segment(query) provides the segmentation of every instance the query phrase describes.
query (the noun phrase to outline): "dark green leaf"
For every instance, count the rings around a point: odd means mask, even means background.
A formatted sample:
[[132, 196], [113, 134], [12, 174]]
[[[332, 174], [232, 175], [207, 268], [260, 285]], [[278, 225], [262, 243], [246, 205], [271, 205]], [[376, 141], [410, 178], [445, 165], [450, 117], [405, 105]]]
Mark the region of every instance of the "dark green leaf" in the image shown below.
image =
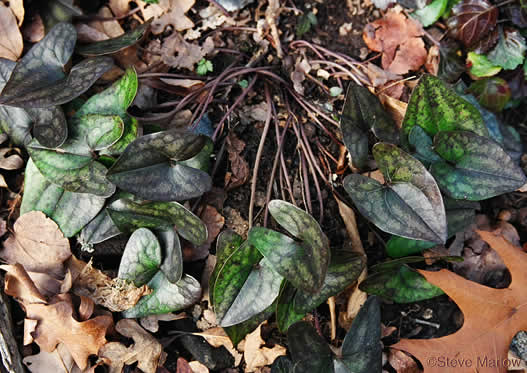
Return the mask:
[[211, 157], [214, 148], [214, 144], [210, 138], [207, 138], [204, 146], [198, 154], [193, 157], [189, 159], [184, 161], [180, 161], [179, 164], [198, 169], [205, 172], [209, 172], [210, 162]]
[[456, 199], [463, 199], [477, 201], [490, 198], [494, 196], [513, 191], [519, 188], [527, 181], [524, 173], [512, 160], [504, 150], [494, 141], [470, 132], [460, 131], [439, 133], [434, 140], [434, 146], [437, 153], [447, 161], [432, 165], [431, 172], [435, 177], [441, 189], [449, 196]]
[[410, 131], [408, 137], [408, 141], [410, 145], [414, 148], [416, 152], [413, 156], [420, 161], [425, 165], [429, 165], [433, 163], [441, 160], [441, 158], [437, 155], [433, 149], [433, 142], [431, 137], [426, 133], [422, 127], [418, 126], [414, 126]]
[[193, 157], [202, 149], [206, 141], [206, 136], [193, 134], [175, 129], [144, 136], [134, 141], [128, 146], [108, 173], [108, 178], [122, 189], [149, 200], [171, 201], [188, 199], [200, 196], [211, 188], [211, 178], [207, 173], [178, 163], [176, 161], [182, 161]]
[[258, 249], [263, 256], [267, 258], [275, 270], [283, 276], [297, 288], [313, 293], [317, 292], [323, 284], [329, 262], [329, 247], [327, 243], [323, 252], [319, 249], [310, 245], [306, 242], [297, 242], [289, 237], [275, 231], [261, 227], [254, 227], [249, 231], [248, 238], [248, 243]]
[[518, 30], [506, 30], [504, 31], [500, 30], [500, 37], [498, 43], [494, 49], [488, 53], [488, 58], [490, 62], [507, 70], [512, 70], [514, 69], [523, 63], [525, 52], [527, 48], [525, 39]]
[[417, 10], [411, 14], [414, 18], [418, 19], [423, 25], [425, 28], [435, 23], [445, 12], [448, 6], [449, 2], [448, 0], [435, 0], [423, 8]]
[[20, 210], [20, 214], [35, 210], [44, 212], [49, 217], [58, 225], [62, 232], [67, 237], [72, 237], [94, 218], [103, 207], [105, 199], [91, 194], [69, 192], [50, 182], [40, 173], [30, 158], [25, 171], [24, 193]]
[[486, 55], [478, 54], [474, 52], [469, 52], [467, 56], [467, 64], [471, 68], [469, 70], [471, 74], [477, 77], [489, 77], [498, 74], [502, 68], [490, 62]]
[[152, 279], [147, 285], [154, 292], [141, 298], [137, 304], [132, 308], [123, 312], [122, 315], [126, 318], [138, 318], [156, 314], [164, 314], [180, 310], [190, 306], [199, 301], [201, 294], [201, 288], [199, 282], [191, 276], [187, 275], [183, 276], [175, 285], [169, 282], [162, 272], [158, 271]]
[[404, 237], [443, 243], [446, 239], [447, 230], [445, 213], [441, 195], [439, 189], [432, 176], [420, 162], [394, 145], [383, 143], [377, 143], [373, 149], [374, 158], [388, 183], [385, 187], [377, 181], [361, 175], [355, 174], [350, 175], [344, 179], [344, 187], [361, 213], [384, 231]]
[[278, 356], [280, 357], [276, 358], [271, 367], [271, 373], [293, 373], [293, 369], [294, 367], [293, 363], [288, 357], [284, 356]]
[[[254, 267], [240, 289], [236, 297], [219, 323], [220, 326], [227, 327], [241, 323], [248, 320], [262, 312], [272, 305], [279, 294], [281, 285], [283, 278], [273, 268], [266, 258], [263, 258], [258, 265]], [[217, 291], [215, 296], [218, 297]]]
[[117, 235], [122, 234], [108, 214], [107, 210], [104, 209], [87, 225], [82, 230], [78, 239], [80, 244], [85, 248], [90, 249], [93, 245], [104, 241]]
[[372, 296], [363, 304], [359, 312], [353, 322], [351, 327], [343, 341], [342, 350], [342, 362], [354, 373], [359, 373], [380, 372], [382, 369], [382, 359], [381, 326], [381, 314], [379, 301], [376, 296]]
[[299, 322], [294, 324], [288, 329], [287, 336], [290, 353], [295, 366], [294, 372], [325, 373], [333, 373], [334, 369], [333, 364], [333, 355], [329, 346], [326, 342], [308, 322]]
[[343, 140], [351, 156], [353, 164], [358, 167], [364, 167], [367, 160], [368, 146], [368, 135], [370, 128], [378, 139], [396, 144], [399, 142], [399, 133], [392, 119], [386, 112], [377, 97], [366, 88], [350, 82], [345, 101], [340, 124], [343, 135]]
[[[476, 98], [471, 94], [461, 94], [461, 96], [476, 107], [480, 112], [487, 128], [489, 133], [489, 136], [497, 142], [501, 144], [503, 141], [503, 136], [501, 132], [501, 125], [498, 119], [495, 114], [483, 107], [481, 105]], [[464, 93], [466, 87], [462, 89]]]
[[502, 124], [500, 122], [500, 129], [503, 136], [503, 145], [504, 149], [507, 153], [512, 158], [515, 163], [518, 163], [523, 153], [523, 145], [519, 134], [516, 129], [511, 126]]
[[96, 56], [112, 54], [129, 47], [140, 41], [146, 33], [151, 22], [145, 22], [134, 29], [118, 37], [105, 40], [99, 41], [85, 45], [77, 46], [76, 51], [80, 54], [86, 56]]
[[410, 99], [403, 123], [403, 130], [407, 136], [414, 126], [421, 126], [431, 137], [440, 131], [462, 130], [471, 131], [482, 136], [487, 136], [488, 133], [480, 113], [475, 107], [457, 95], [452, 89], [448, 87], [439, 79], [431, 75], [426, 74], [422, 76], [417, 86], [415, 87]]
[[468, 90], [471, 93], [477, 98], [480, 104], [486, 108], [495, 112], [499, 112], [505, 107], [511, 96], [510, 88], [505, 80], [497, 77], [493, 77], [476, 81], [471, 84]]
[[440, 57], [438, 73], [438, 77], [448, 82], [452, 82], [457, 80], [461, 74], [465, 71], [465, 65], [460, 53], [458, 53], [460, 49], [457, 43], [453, 42], [445, 41], [441, 41], [441, 44], [439, 50]]
[[286, 331], [290, 325], [300, 320], [308, 313], [323, 303], [330, 297], [338, 294], [344, 290], [354, 282], [360, 275], [365, 265], [364, 257], [360, 255], [352, 253], [345, 253], [332, 259], [332, 262], [328, 269], [322, 288], [316, 294], [305, 292], [296, 288], [287, 282], [278, 299], [277, 314], [277, 319], [279, 327], [282, 332]]
[[461, 41], [466, 47], [470, 47], [486, 35], [491, 30], [496, 26], [498, 15], [498, 8], [486, 0], [463, 0], [452, 8], [452, 15], [448, 20], [447, 24], [453, 37]]
[[162, 254], [161, 247], [157, 238], [151, 231], [145, 228], [141, 228], [132, 233], [127, 243], [123, 253], [119, 267], [118, 277], [132, 282], [139, 287], [149, 282], [158, 270], [161, 264], [162, 258]]
[[160, 267], [160, 269], [171, 283], [175, 283], [179, 281], [183, 274], [183, 257], [179, 238], [175, 230], [165, 230], [157, 233], [157, 236], [160, 242], [163, 253], [163, 261]]
[[114, 222], [122, 232], [129, 232], [141, 227], [153, 229], [168, 230], [175, 229], [181, 236], [195, 245], [199, 246], [205, 242], [207, 238], [207, 229], [203, 222], [195, 215], [180, 204], [176, 202], [155, 202], [141, 201], [140, 199], [122, 198], [111, 203], [107, 209], [109, 214]]
[[394, 258], [403, 257], [419, 253], [425, 250], [433, 247], [437, 245], [436, 243], [427, 241], [414, 240], [402, 237], [396, 236], [392, 236], [386, 245], [386, 251], [387, 255]]
[[386, 299], [392, 300], [398, 303], [410, 303], [432, 298], [444, 294], [442, 290], [426, 281], [424, 277], [417, 272], [405, 265], [400, 265], [388, 270], [374, 274], [365, 279], [359, 286], [360, 289], [370, 294], [378, 295]]
[[275, 302], [262, 312], [239, 324], [224, 328], [225, 332], [227, 333], [231, 340], [234, 346], [237, 346], [246, 336], [248, 334], [255, 330], [259, 325], [273, 315], [276, 307], [276, 299]]
[[33, 132], [36, 139], [44, 146], [51, 148], [58, 147], [63, 144], [67, 137], [68, 133], [68, 128], [65, 116], [61, 107], [59, 106], [54, 106], [46, 108], [27, 109], [28, 114], [34, 121]]

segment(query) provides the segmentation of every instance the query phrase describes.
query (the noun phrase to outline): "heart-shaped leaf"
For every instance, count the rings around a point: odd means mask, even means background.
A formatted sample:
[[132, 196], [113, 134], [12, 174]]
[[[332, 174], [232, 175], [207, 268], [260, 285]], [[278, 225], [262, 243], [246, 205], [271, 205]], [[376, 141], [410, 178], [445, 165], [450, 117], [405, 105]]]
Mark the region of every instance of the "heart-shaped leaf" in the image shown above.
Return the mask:
[[43, 212], [55, 222], [60, 228], [63, 234], [67, 237], [72, 237], [77, 233], [97, 215], [104, 205], [105, 198], [100, 197], [90, 194], [69, 192], [50, 182], [39, 172], [31, 159], [29, 159], [25, 172], [24, 193], [20, 210], [21, 215], [27, 212], [37, 210]]
[[120, 116], [124, 124], [124, 132], [120, 140], [105, 151], [104, 153], [115, 155], [121, 154], [128, 145], [137, 138], [137, 119], [130, 117], [127, 113], [127, 109], [133, 101], [136, 95], [138, 87], [138, 81], [136, 71], [132, 68], [128, 68], [123, 76], [117, 81], [113, 83], [110, 87], [88, 99], [75, 114], [74, 118], [79, 118], [89, 114], [116, 115]]
[[295, 365], [294, 372], [327, 373], [334, 373], [333, 360], [333, 355], [329, 346], [326, 342], [308, 322], [297, 322], [288, 329], [287, 335], [289, 350], [293, 361]]
[[498, 15], [498, 8], [486, 0], [463, 0], [452, 8], [452, 15], [448, 20], [447, 24], [453, 37], [461, 41], [466, 47], [470, 47], [482, 38], [496, 26]]
[[474, 201], [484, 200], [498, 195], [516, 190], [526, 183], [527, 179], [522, 170], [516, 165], [505, 151], [494, 141], [486, 137], [479, 136], [471, 132], [462, 131], [440, 132], [434, 139], [434, 150], [446, 161], [433, 164], [431, 170], [441, 189], [449, 196], [455, 199], [464, 199]]
[[351, 156], [353, 164], [357, 167], [364, 167], [367, 161], [368, 149], [368, 135], [370, 128], [378, 139], [396, 144], [399, 142], [399, 133], [393, 121], [384, 109], [378, 98], [374, 95], [366, 88], [350, 82], [347, 93], [342, 114], [340, 125], [343, 136], [343, 140]]
[[359, 373], [380, 372], [382, 367], [381, 319], [380, 303], [377, 297], [371, 295], [362, 306], [358, 314], [354, 319], [351, 327], [344, 339], [342, 347], [342, 357], [341, 361], [346, 365], [350, 372]]
[[[501, 132], [501, 125], [498, 119], [495, 114], [483, 107], [478, 101], [478, 99], [471, 94], [467, 94], [463, 93], [461, 96], [475, 106], [480, 112], [487, 128], [489, 133], [489, 137], [493, 139], [497, 142], [501, 144], [503, 143], [503, 135]], [[461, 86], [459, 87], [464, 93], [467, 87]]]
[[30, 50], [16, 65], [0, 96], [0, 104], [28, 108], [50, 107], [65, 103], [84, 93], [99, 77], [113, 66], [113, 62], [110, 58], [102, 57], [85, 60], [74, 66], [66, 78], [63, 68], [70, 58], [76, 41], [76, 31], [72, 24], [60, 23], [55, 26], [41, 41], [33, 46]]
[[414, 148], [416, 152], [413, 156], [420, 161], [425, 165], [429, 165], [437, 161], [441, 161], [441, 157], [433, 150], [433, 141], [431, 137], [426, 133], [422, 127], [418, 126], [414, 126], [410, 131], [408, 137], [408, 141], [410, 145]]
[[266, 258], [263, 258], [255, 268], [253, 268], [240, 290], [219, 324], [221, 327], [227, 327], [241, 323], [264, 311], [271, 305], [272, 305], [279, 294], [283, 277], [278, 274]]
[[105, 208], [92, 220], [84, 228], [81, 232], [78, 239], [81, 244], [84, 248], [89, 250], [93, 245], [104, 241], [122, 233], [113, 222]]
[[488, 133], [480, 113], [475, 107], [457, 95], [453, 89], [447, 87], [439, 78], [426, 74], [421, 77], [419, 82], [412, 93], [402, 125], [404, 133], [408, 135], [411, 129], [415, 126], [420, 126], [431, 136], [442, 131], [460, 130], [471, 131], [482, 136], [487, 136]]
[[159, 269], [162, 259], [161, 247], [157, 238], [151, 231], [145, 228], [141, 228], [132, 233], [127, 243], [123, 253], [119, 267], [118, 276], [119, 278], [131, 281], [139, 287], [149, 282]]
[[341, 292], [353, 283], [360, 275], [365, 265], [365, 261], [363, 256], [355, 253], [344, 253], [333, 258], [326, 275], [322, 288], [315, 294], [306, 292], [295, 288], [291, 283], [287, 282], [278, 299], [277, 314], [278, 325], [281, 331], [286, 331], [290, 325], [302, 319], [306, 314], [325, 302], [328, 298]]
[[164, 230], [171, 230], [175, 229], [181, 236], [195, 245], [199, 246], [205, 242], [207, 238], [207, 228], [203, 222], [195, 215], [180, 204], [176, 202], [153, 202], [143, 201], [137, 198], [129, 197], [131, 198], [121, 198], [111, 203], [107, 209], [110, 216], [119, 229], [123, 232], [129, 232], [141, 227], [146, 228]]
[[118, 37], [95, 42], [89, 44], [78, 46], [76, 49], [77, 53], [86, 56], [96, 56], [112, 54], [129, 47], [140, 41], [146, 33], [151, 22], [145, 22], [134, 29]]
[[157, 236], [160, 242], [163, 253], [163, 261], [161, 264], [160, 269], [171, 283], [177, 283], [181, 278], [183, 274], [183, 257], [179, 238], [176, 232], [172, 228], [171, 230], [158, 231]]
[[344, 180], [344, 187], [353, 200], [360, 212], [382, 230], [390, 233], [409, 238], [443, 243], [446, 239], [447, 232], [446, 217], [442, 199], [439, 189], [434, 179], [422, 164], [405, 152], [393, 145], [384, 143], [377, 143], [373, 149], [374, 157], [388, 184], [384, 186], [377, 181], [362, 175], [354, 174], [347, 176]]
[[393, 267], [368, 276], [365, 280], [360, 283], [359, 288], [367, 293], [377, 295], [385, 299], [389, 299], [399, 303], [410, 303], [432, 298], [444, 294], [441, 289], [429, 283], [421, 274], [405, 265], [394, 265]]
[[280, 357], [276, 358], [271, 367], [271, 373], [293, 373], [294, 366], [293, 363], [288, 357], [284, 356], [278, 356]]
[[513, 70], [524, 62], [525, 54], [527, 48], [525, 39], [518, 30], [512, 30], [508, 29], [504, 30], [500, 30], [500, 37], [496, 46], [493, 50], [488, 53], [488, 58], [490, 62], [507, 70]]
[[144, 136], [131, 143], [108, 172], [108, 178], [122, 189], [149, 200], [170, 201], [190, 199], [201, 195], [211, 188], [211, 179], [208, 173], [177, 163], [195, 156], [202, 149], [207, 137], [175, 129]]
[[137, 304], [132, 308], [127, 310], [122, 313], [123, 317], [128, 318], [138, 318], [156, 314], [165, 314], [183, 309], [199, 301], [201, 294], [201, 288], [199, 282], [189, 275], [184, 275], [176, 284], [172, 284], [165, 276], [162, 271], [158, 271], [146, 286], [154, 291], [150, 294], [141, 298]]

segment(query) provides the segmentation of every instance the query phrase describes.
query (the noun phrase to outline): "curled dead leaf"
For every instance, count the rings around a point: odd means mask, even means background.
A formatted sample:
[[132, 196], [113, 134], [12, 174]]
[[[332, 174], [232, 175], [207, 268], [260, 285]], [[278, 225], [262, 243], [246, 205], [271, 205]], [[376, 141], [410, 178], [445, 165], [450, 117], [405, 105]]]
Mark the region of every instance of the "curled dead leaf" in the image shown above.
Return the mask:
[[21, 56], [23, 49], [23, 44], [22, 35], [18, 27], [17, 20], [12, 10], [0, 2], [0, 35], [2, 35], [0, 42], [0, 57], [15, 61]]
[[261, 347], [266, 343], [261, 337], [261, 328], [267, 321], [258, 326], [258, 328], [246, 336], [244, 347], [244, 357], [246, 364], [245, 372], [255, 372], [259, 368], [272, 364], [277, 357], [286, 355], [286, 348], [277, 344], [273, 348]]
[[246, 144], [235, 135], [234, 132], [230, 132], [227, 138], [227, 151], [231, 167], [231, 171], [226, 174], [225, 179], [225, 189], [230, 190], [240, 186], [246, 183], [249, 177], [249, 167], [247, 161], [241, 156], [241, 152], [245, 149]]

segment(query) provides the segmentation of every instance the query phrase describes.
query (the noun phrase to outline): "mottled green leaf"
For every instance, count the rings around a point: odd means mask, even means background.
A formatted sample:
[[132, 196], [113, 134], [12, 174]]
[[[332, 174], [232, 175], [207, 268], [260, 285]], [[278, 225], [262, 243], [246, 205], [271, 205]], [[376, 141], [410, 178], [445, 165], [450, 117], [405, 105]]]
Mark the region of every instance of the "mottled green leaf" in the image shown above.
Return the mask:
[[338, 294], [344, 290], [355, 281], [360, 275], [365, 265], [365, 260], [363, 256], [353, 253], [344, 253], [332, 259], [332, 262], [328, 269], [322, 288], [316, 294], [305, 292], [296, 288], [287, 282], [278, 299], [277, 314], [277, 319], [278, 325], [281, 331], [286, 331], [290, 325], [302, 319], [308, 313], [323, 303], [330, 297]]
[[[266, 310], [275, 300], [278, 296], [283, 278], [274, 269], [267, 259], [263, 258], [252, 270], [227, 311], [219, 323], [220, 326], [227, 327], [241, 323]], [[217, 291], [215, 296], [218, 297]]]
[[374, 294], [386, 299], [392, 300], [398, 303], [410, 303], [432, 298], [444, 294], [442, 290], [426, 281], [424, 277], [414, 270], [405, 265], [400, 265], [387, 270], [372, 274], [359, 284], [359, 288], [364, 291], [370, 294]]
[[523, 153], [523, 144], [520, 135], [514, 127], [500, 123], [500, 131], [503, 135], [502, 145], [504, 149], [509, 155], [515, 163], [519, 163], [519, 161]]
[[145, 228], [140, 228], [132, 233], [124, 249], [118, 271], [118, 277], [133, 282], [138, 288], [151, 280], [160, 267], [162, 259], [162, 254], [161, 247], [157, 238], [151, 231]]
[[87, 154], [83, 146], [77, 146], [80, 144], [67, 141], [61, 148], [50, 149], [42, 146], [34, 138], [27, 146], [27, 150], [40, 172], [49, 180], [68, 191], [80, 193], [89, 193], [106, 198], [115, 192], [115, 186], [107, 180], [106, 175], [107, 169], [101, 164], [93, 160], [92, 156]]
[[333, 355], [329, 346], [326, 342], [309, 323], [301, 321], [294, 324], [288, 329], [287, 335], [289, 350], [295, 366], [294, 373], [304, 372], [315, 373], [333, 373], [334, 369], [333, 364]]
[[276, 306], [276, 299], [275, 302], [268, 307], [267, 309], [245, 321], [239, 324], [224, 328], [225, 331], [231, 340], [234, 346], [237, 346], [246, 336], [248, 334], [254, 331], [261, 323], [270, 318], [273, 314], [275, 310]]
[[[484, 121], [489, 133], [489, 137], [493, 139], [497, 142], [501, 144], [503, 141], [503, 136], [501, 132], [501, 125], [498, 119], [495, 114], [483, 107], [481, 105], [478, 101], [478, 99], [471, 94], [461, 94], [461, 96], [475, 106], [480, 112]], [[465, 91], [466, 87], [461, 87], [463, 92]]]
[[491, 197], [516, 190], [524, 184], [527, 180], [522, 170], [516, 165], [505, 151], [493, 140], [465, 131], [451, 131], [437, 134], [434, 140], [435, 151], [446, 161], [436, 163], [432, 166], [431, 171], [442, 191], [452, 198], [476, 201], [487, 199]]
[[76, 48], [76, 52], [85, 56], [96, 56], [112, 54], [129, 47], [135, 44], [142, 39], [148, 29], [150, 22], [145, 22], [134, 29], [118, 37], [95, 42], [89, 44], [81, 45]]
[[160, 267], [160, 269], [171, 283], [176, 283], [181, 279], [183, 272], [183, 257], [179, 238], [175, 230], [165, 230], [157, 232], [157, 236], [160, 242], [163, 253], [163, 261]]
[[175, 129], [144, 136], [134, 141], [128, 146], [108, 173], [108, 178], [122, 189], [146, 199], [164, 201], [184, 200], [200, 196], [210, 189], [212, 181], [208, 174], [200, 170], [183, 165], [176, 162], [189, 159], [198, 154], [205, 144], [206, 136], [189, 133]]
[[271, 367], [271, 373], [293, 373], [294, 366], [292, 361], [286, 356], [279, 356], [279, 357], [275, 359]]
[[504, 30], [500, 30], [500, 37], [497, 44], [493, 50], [488, 53], [488, 58], [490, 62], [507, 70], [512, 70], [522, 64], [524, 60], [525, 52], [527, 49], [525, 38], [521, 35], [519, 31], [515, 29], [508, 29]]
[[415, 18], [421, 22], [425, 28], [435, 23], [445, 12], [448, 6], [449, 2], [448, 0], [435, 0], [426, 6], [411, 13], [411, 16]]
[[50, 182], [39, 172], [31, 159], [29, 159], [25, 172], [24, 192], [20, 212], [22, 214], [31, 211], [42, 211], [56, 223], [66, 237], [72, 237], [77, 233], [97, 215], [104, 205], [105, 198], [100, 197], [90, 194], [69, 192]]
[[184, 161], [180, 161], [179, 164], [198, 169], [205, 172], [209, 172], [211, 156], [214, 148], [214, 144], [210, 138], [207, 138], [203, 147], [199, 153], [193, 157]]
[[340, 125], [343, 136], [343, 140], [351, 156], [353, 164], [357, 167], [364, 167], [367, 160], [368, 150], [368, 135], [370, 128], [378, 139], [396, 144], [399, 142], [399, 133], [392, 118], [387, 114], [378, 98], [374, 95], [366, 88], [350, 82], [348, 88], [341, 119]]
[[51, 148], [58, 147], [63, 144], [67, 137], [68, 133], [68, 128], [65, 116], [61, 107], [59, 105], [46, 108], [39, 108], [27, 109], [27, 112], [34, 122], [33, 131], [35, 138], [44, 146]]
[[425, 165], [429, 165], [433, 163], [441, 160], [441, 158], [437, 155], [433, 149], [433, 141], [431, 137], [426, 133], [422, 127], [418, 126], [414, 126], [410, 131], [408, 137], [408, 141], [411, 146], [415, 149], [415, 154], [413, 156], [420, 161]]
[[80, 244], [85, 248], [89, 250], [95, 244], [99, 243], [116, 236], [122, 234], [108, 214], [107, 210], [104, 209], [90, 222], [87, 224], [81, 232], [78, 239]]
[[419, 82], [412, 93], [402, 125], [404, 133], [408, 135], [411, 129], [415, 126], [420, 126], [431, 136], [442, 131], [460, 130], [471, 131], [482, 136], [487, 136], [488, 133], [480, 113], [475, 107], [457, 95], [452, 89], [447, 87], [439, 78], [426, 74], [421, 77]]
[[497, 74], [501, 71], [501, 67], [496, 65], [489, 61], [486, 55], [478, 54], [474, 52], [469, 52], [467, 56], [467, 65], [470, 67], [469, 70], [471, 74], [477, 77], [489, 77]]
[[216, 250], [217, 262], [209, 282], [211, 304], [212, 302], [217, 319], [222, 320], [237, 296], [250, 274], [253, 268], [263, 258], [257, 249], [244, 242], [243, 244], [243, 239], [233, 231], [224, 231], [218, 236]]
[[361, 213], [379, 227], [383, 231], [405, 237], [442, 243], [446, 240], [447, 227], [444, 207], [439, 189], [432, 176], [420, 162], [394, 145], [383, 143], [377, 143], [373, 149], [374, 157], [387, 183], [385, 187], [377, 181], [355, 173], [344, 178], [344, 187]]
[[329, 262], [329, 243], [325, 244], [325, 248], [321, 250], [316, 247], [310, 245], [306, 242], [297, 242], [291, 238], [278, 232], [262, 227], [254, 227], [249, 231], [248, 238], [249, 244], [257, 248], [264, 257], [270, 262], [274, 269], [289, 281], [297, 288], [313, 293], [317, 292], [322, 287]]
[[189, 275], [184, 275], [176, 284], [172, 284], [161, 271], [158, 271], [147, 285], [154, 292], [141, 298], [137, 304], [132, 308], [127, 310], [122, 313], [123, 317], [128, 318], [138, 318], [156, 314], [164, 314], [180, 310], [188, 307], [199, 301], [201, 294], [201, 288], [199, 282]]
[[511, 97], [511, 92], [507, 82], [503, 79], [496, 77], [489, 78], [483, 79], [473, 82], [467, 91], [471, 93], [476, 97], [480, 104], [486, 108], [495, 112], [502, 111], [505, 106], [509, 101]]
[[0, 96], [0, 104], [28, 108], [41, 108], [59, 105], [63, 104], [79, 96], [91, 87], [95, 81], [99, 78], [113, 66], [113, 59], [106, 57], [94, 57], [96, 58], [87, 59], [79, 63], [72, 68], [68, 77], [61, 80], [61, 81], [48, 86], [26, 92], [17, 92], [17, 94], [8, 94], [5, 87]]
[[344, 339], [342, 347], [342, 357], [341, 361], [347, 366], [350, 372], [357, 373], [381, 372], [382, 368], [381, 318], [380, 304], [377, 297], [371, 295], [362, 306], [358, 314], [354, 319], [351, 327]]
[[195, 245], [202, 245], [206, 240], [208, 235], [206, 226], [199, 218], [180, 204], [176, 202], [153, 202], [143, 201], [137, 198], [120, 198], [109, 205], [107, 209], [109, 214], [114, 222], [122, 232], [129, 232], [141, 227], [153, 229], [168, 230], [175, 229], [181, 236]]

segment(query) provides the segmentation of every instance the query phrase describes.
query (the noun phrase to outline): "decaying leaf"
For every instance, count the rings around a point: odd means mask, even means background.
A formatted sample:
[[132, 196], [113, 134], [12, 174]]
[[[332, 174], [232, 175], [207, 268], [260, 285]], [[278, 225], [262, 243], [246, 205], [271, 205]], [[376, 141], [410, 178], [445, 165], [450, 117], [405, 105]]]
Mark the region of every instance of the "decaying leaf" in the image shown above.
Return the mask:
[[63, 343], [59, 343], [56, 349], [51, 352], [49, 352], [42, 350], [37, 354], [28, 356], [23, 359], [23, 362], [32, 373], [46, 373], [50, 372], [59, 373], [71, 373], [76, 365], [71, 354]]
[[244, 347], [244, 357], [246, 364], [245, 372], [255, 372], [259, 368], [272, 364], [277, 357], [286, 355], [286, 348], [277, 344], [272, 348], [260, 347], [266, 343], [261, 337], [261, 327], [267, 322], [265, 322], [246, 337]]
[[465, 366], [459, 372], [471, 372], [479, 361], [478, 372], [507, 372], [507, 366], [503, 364], [507, 359], [510, 342], [519, 330], [525, 330], [527, 326], [527, 311], [525, 307], [527, 300], [525, 289], [527, 282], [527, 274], [525, 270], [527, 263], [527, 256], [521, 248], [514, 246], [502, 237], [498, 237], [489, 232], [478, 231], [479, 235], [498, 253], [509, 269], [512, 279], [510, 285], [504, 289], [496, 289], [487, 287], [465, 279], [445, 269], [438, 272], [418, 271], [431, 283], [440, 287], [457, 303], [464, 315], [464, 323], [461, 329], [454, 333], [444, 337], [425, 340], [411, 339], [403, 339], [391, 347], [408, 352], [417, 357], [422, 363], [426, 373], [441, 372], [446, 371], [438, 365], [427, 363], [438, 357], [459, 361], [461, 358], [465, 362], [470, 361], [474, 363], [473, 367]]
[[162, 33], [169, 24], [177, 31], [183, 31], [187, 29], [192, 28], [194, 24], [191, 19], [184, 14], [195, 4], [195, 0], [171, 0], [169, 1], [165, 0], [159, 5], [169, 11], [152, 22], [152, 33], [157, 34]]
[[109, 342], [100, 349], [99, 354], [100, 358], [104, 359], [110, 368], [110, 373], [121, 373], [123, 369], [124, 365], [130, 365], [137, 362], [137, 367], [146, 373], [155, 373], [158, 366], [163, 364], [165, 356], [163, 354], [163, 347], [155, 338], [139, 326], [135, 320], [123, 319], [116, 324], [115, 328], [121, 335], [134, 339], [134, 344], [128, 347], [125, 346], [119, 342]]
[[463, 0], [452, 8], [452, 15], [448, 20], [448, 26], [453, 37], [461, 41], [467, 48], [473, 45], [487, 34], [496, 26], [498, 15], [498, 8], [486, 0]]
[[0, 1], [0, 33], [2, 36], [0, 43], [0, 57], [15, 61], [19, 58], [23, 50], [23, 43], [22, 36], [19, 30], [15, 16], [10, 8], [7, 7]]
[[11, 264], [19, 263], [24, 267], [26, 271], [43, 272], [57, 275], [58, 278], [64, 275], [63, 263], [71, 256], [69, 241], [65, 238], [55, 222], [45, 216], [45, 214], [39, 211], [33, 211], [20, 216], [14, 224], [14, 233], [4, 242], [4, 248], [0, 253], [0, 258]]
[[231, 132], [227, 138], [227, 148], [228, 156], [231, 166], [231, 171], [226, 173], [225, 180], [225, 189], [230, 190], [240, 186], [246, 183], [249, 177], [249, 167], [247, 161], [241, 156], [241, 152], [245, 149], [245, 143], [236, 136], [234, 132]]
[[367, 46], [372, 50], [378, 52], [382, 52], [382, 67], [392, 73], [397, 74], [404, 74], [410, 71], [418, 70], [426, 61], [427, 53], [423, 41], [421, 37], [424, 33], [422, 27], [419, 22], [413, 19], [404, 17], [404, 14], [391, 10], [384, 17], [366, 25], [364, 29], [363, 38]]
[[235, 359], [234, 367], [237, 367], [240, 363], [243, 355], [239, 353], [234, 346], [230, 338], [226, 333], [224, 329], [220, 327], [215, 327], [205, 331], [201, 333], [192, 333], [195, 335], [203, 337], [211, 346], [216, 347], [224, 346]]
[[175, 32], [172, 35], [164, 39], [163, 43], [159, 51], [161, 53], [163, 62], [171, 67], [178, 68], [185, 68], [190, 70], [194, 70], [195, 65], [206, 56], [214, 49], [214, 43], [212, 37], [206, 38], [202, 45], [186, 42], [179, 33]]

